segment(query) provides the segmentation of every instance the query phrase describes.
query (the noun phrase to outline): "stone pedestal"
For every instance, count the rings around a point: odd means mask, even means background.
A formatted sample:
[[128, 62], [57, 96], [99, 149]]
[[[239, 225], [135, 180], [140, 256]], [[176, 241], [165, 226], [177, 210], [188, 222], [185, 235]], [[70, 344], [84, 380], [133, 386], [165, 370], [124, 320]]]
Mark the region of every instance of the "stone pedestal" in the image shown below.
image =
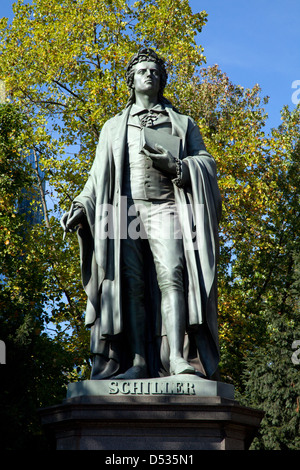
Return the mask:
[[232, 450], [243, 450], [248, 449], [258, 428], [263, 415], [262, 412], [241, 406], [234, 400], [232, 386], [219, 382], [211, 381], [191, 376], [175, 376], [162, 379], [127, 381], [122, 380], [102, 381], [87, 381], [69, 384], [67, 398], [59, 405], [40, 410], [42, 424], [48, 434], [53, 436], [57, 450], [159, 451]]

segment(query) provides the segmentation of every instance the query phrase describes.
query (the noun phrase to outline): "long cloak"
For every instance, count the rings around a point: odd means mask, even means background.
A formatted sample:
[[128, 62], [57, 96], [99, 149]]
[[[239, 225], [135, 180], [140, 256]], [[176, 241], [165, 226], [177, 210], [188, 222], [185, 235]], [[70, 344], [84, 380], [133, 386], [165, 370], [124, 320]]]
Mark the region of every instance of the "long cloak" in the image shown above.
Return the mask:
[[[121, 195], [122, 178], [127, 132], [127, 123], [129, 107], [105, 123], [102, 129], [93, 164], [87, 181], [83, 190], [74, 201], [84, 206], [88, 222], [77, 231], [80, 248], [82, 281], [87, 297], [85, 324], [91, 328], [91, 352], [102, 358], [102, 370], [101, 378], [108, 378], [112, 369], [107, 366], [112, 360], [115, 365], [114, 372], [121, 372], [123, 368], [128, 367], [122, 335], [124, 329], [123, 318], [122, 292], [120, 259], [124, 222], [124, 206]], [[221, 216], [221, 199], [217, 183], [215, 160], [206, 152], [199, 129], [192, 119], [175, 111], [171, 106], [166, 106], [172, 125], [172, 133], [181, 137], [182, 143], [181, 157], [189, 168], [190, 184], [181, 189], [174, 185], [175, 201], [178, 206], [182, 232], [186, 267], [186, 287], [187, 329], [185, 341], [185, 355], [198, 370], [208, 377], [212, 376], [217, 369], [219, 360], [217, 313], [218, 224]], [[150, 376], [168, 375], [168, 347], [164, 329], [161, 323], [159, 293], [155, 284], [155, 274], [152, 274], [147, 292], [150, 296], [150, 303], [152, 310], [147, 317], [151, 319], [150, 323], [149, 346], [152, 350], [149, 355]], [[149, 267], [146, 272], [153, 272]]]

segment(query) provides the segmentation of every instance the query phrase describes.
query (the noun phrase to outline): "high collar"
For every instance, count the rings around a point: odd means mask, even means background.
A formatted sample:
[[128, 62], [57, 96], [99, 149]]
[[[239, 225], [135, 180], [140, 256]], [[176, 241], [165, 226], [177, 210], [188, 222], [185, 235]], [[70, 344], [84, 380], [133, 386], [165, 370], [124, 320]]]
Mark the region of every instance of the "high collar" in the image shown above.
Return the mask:
[[144, 108], [139, 106], [134, 103], [131, 107], [130, 111], [130, 115], [134, 116], [139, 114], [151, 111], [159, 113], [166, 113], [166, 110], [164, 106], [160, 103], [159, 103], [149, 110], [150, 109]]

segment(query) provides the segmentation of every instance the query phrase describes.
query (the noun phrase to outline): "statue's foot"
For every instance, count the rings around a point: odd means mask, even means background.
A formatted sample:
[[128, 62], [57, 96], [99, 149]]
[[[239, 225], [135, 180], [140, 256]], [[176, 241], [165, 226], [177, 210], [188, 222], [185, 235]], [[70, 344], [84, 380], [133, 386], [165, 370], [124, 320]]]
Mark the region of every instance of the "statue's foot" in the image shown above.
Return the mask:
[[115, 360], [111, 359], [103, 369], [101, 369], [98, 367], [92, 368], [91, 380], [99, 380], [108, 379], [115, 375], [119, 369], [119, 365]]
[[170, 360], [170, 374], [172, 375], [185, 374], [194, 374], [195, 370], [185, 359], [181, 358], [178, 358], [174, 360]]
[[147, 368], [146, 366], [134, 366], [130, 368], [125, 372], [126, 373], [120, 374], [114, 377], [116, 379], [135, 379], [146, 378], [148, 377]]

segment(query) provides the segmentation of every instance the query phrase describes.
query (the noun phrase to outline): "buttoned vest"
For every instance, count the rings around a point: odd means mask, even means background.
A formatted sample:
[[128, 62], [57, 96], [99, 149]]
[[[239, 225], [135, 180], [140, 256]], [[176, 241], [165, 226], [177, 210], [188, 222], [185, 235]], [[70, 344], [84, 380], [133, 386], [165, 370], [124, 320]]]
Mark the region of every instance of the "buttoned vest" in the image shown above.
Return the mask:
[[[127, 141], [125, 153], [125, 157], [123, 171], [122, 194], [133, 199], [152, 200], [170, 200], [174, 199], [174, 195], [173, 184], [171, 180], [171, 175], [163, 172], [154, 167], [152, 159], [140, 153], [140, 141], [141, 127], [137, 116], [130, 114], [127, 126]], [[154, 123], [152, 127], [158, 130], [171, 134], [172, 130], [169, 116], [166, 114], [159, 117]]]

